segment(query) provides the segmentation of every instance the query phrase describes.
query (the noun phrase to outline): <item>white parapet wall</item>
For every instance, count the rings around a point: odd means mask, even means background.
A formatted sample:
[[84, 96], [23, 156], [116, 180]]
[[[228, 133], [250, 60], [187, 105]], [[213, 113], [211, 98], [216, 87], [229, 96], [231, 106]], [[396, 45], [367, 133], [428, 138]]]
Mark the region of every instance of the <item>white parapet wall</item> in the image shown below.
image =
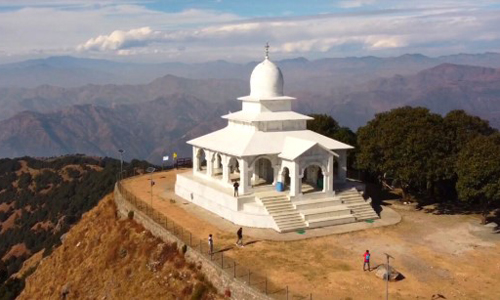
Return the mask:
[[182, 198], [207, 210], [222, 217], [227, 220], [235, 224], [248, 227], [276, 229], [276, 224], [272, 216], [268, 214], [265, 208], [255, 202], [254, 198], [248, 197], [241, 197], [238, 199], [216, 188], [210, 186], [210, 183], [205, 184], [198, 179], [194, 179], [191, 174], [177, 174], [175, 189], [175, 193]]

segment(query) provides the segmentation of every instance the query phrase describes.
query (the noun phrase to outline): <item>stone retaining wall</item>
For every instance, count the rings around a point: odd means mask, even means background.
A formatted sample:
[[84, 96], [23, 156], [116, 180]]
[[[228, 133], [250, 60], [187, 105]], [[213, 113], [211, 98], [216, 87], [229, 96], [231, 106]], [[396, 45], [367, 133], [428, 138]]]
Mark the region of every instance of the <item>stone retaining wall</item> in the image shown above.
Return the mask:
[[[260, 299], [269, 300], [273, 299], [249, 286], [244, 282], [233, 277], [200, 253], [189, 247], [185, 255], [187, 261], [196, 263], [202, 266], [201, 270], [212, 284], [217, 289], [219, 293], [224, 294], [226, 290], [231, 290], [231, 299], [242, 300], [255, 300]], [[114, 196], [114, 200], [116, 204], [119, 215], [126, 218], [128, 215], [129, 211], [134, 211], [134, 220], [141, 224], [154, 235], [162, 239], [163, 241], [173, 243], [175, 241], [180, 249], [185, 243], [141, 211], [137, 209], [122, 196], [118, 189], [117, 185], [115, 185]]]

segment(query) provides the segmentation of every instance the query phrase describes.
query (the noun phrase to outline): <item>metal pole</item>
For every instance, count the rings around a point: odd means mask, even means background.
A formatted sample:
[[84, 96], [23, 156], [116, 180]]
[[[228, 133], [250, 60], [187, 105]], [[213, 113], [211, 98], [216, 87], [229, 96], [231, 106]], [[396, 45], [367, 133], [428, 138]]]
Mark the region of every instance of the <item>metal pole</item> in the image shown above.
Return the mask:
[[389, 266], [389, 256], [387, 256], [387, 262], [386, 279], [386, 300], [390, 299], [389, 298], [388, 290], [389, 282], [390, 271]]
[[287, 285], [286, 288], [286, 300], [289, 300], [289, 290]]
[[390, 258], [394, 259], [395, 258], [386, 253], [383, 254], [385, 254], [387, 259], [386, 270], [386, 300], [390, 299], [389, 298], [389, 293], [388, 289], [389, 285], [390, 269]]
[[119, 151], [120, 155], [120, 180], [124, 179], [123, 178], [123, 156], [124, 150], [122, 149], [117, 150]]
[[153, 173], [152, 171], [151, 173], [150, 182], [151, 190], [150, 188], [151, 192], [151, 207], [153, 207], [153, 175], [152, 177]]
[[265, 282], [265, 293], [267, 296], [268, 292], [268, 280], [266, 275]]

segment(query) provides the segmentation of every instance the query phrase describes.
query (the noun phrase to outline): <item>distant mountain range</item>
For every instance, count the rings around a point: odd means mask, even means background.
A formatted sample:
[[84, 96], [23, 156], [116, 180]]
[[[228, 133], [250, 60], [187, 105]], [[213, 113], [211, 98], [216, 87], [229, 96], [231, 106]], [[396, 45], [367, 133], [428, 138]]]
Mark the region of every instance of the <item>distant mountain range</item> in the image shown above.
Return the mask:
[[[146, 84], [102, 85], [91, 84], [70, 88], [45, 85], [34, 88], [0, 88], [0, 157], [30, 156], [50, 156], [71, 153], [118, 157], [116, 150], [124, 147], [129, 158], [140, 158], [159, 163], [162, 155], [176, 151], [183, 155], [192, 155], [185, 141], [224, 126], [226, 121], [219, 117], [227, 112], [241, 110], [241, 104], [234, 99], [249, 93], [248, 81], [252, 65], [244, 66], [215, 61], [212, 66], [221, 65], [235, 72], [247, 67], [246, 74], [223, 79], [225, 68], [213, 72], [214, 78], [183, 78], [167, 74]], [[355, 129], [365, 124], [377, 113], [405, 105], [429, 107], [434, 112], [443, 114], [454, 109], [461, 109], [490, 121], [492, 126], [500, 128], [500, 70], [496, 68], [446, 63], [434, 65], [438, 59], [417, 55], [407, 55], [396, 58], [386, 59], [369, 57], [364, 58], [326, 59], [324, 63], [302, 59], [279, 61], [285, 77], [285, 94], [299, 98], [294, 109], [303, 113], [326, 113], [331, 115], [342, 125]], [[500, 55], [491, 53], [478, 55], [460, 55], [438, 58], [500, 67]], [[341, 77], [364, 77], [342, 85], [333, 79], [334, 70], [344, 70]], [[73, 68], [86, 66], [85, 61], [71, 58], [52, 59], [60, 64], [73, 64]], [[110, 63], [110, 70], [120, 63], [89, 60], [89, 66]], [[37, 65], [38, 60], [20, 64], [27, 68]], [[410, 71], [431, 65], [425, 69], [411, 73]], [[380, 72], [373, 75], [370, 70], [375, 68]], [[198, 68], [202, 69], [209, 64], [199, 64]], [[395, 72], [401, 68], [406, 72]]]
[[[62, 87], [75, 87], [90, 84], [145, 84], [155, 79], [169, 74], [174, 76], [197, 79], [215, 78], [222, 79], [238, 79], [247, 81], [252, 70], [258, 62], [251, 62], [244, 64], [231, 63], [226, 61], [217, 61], [193, 64], [177, 63], [145, 64], [117, 62], [106, 60], [79, 58], [67, 56], [60, 56], [0, 65], [0, 87], [34, 87], [47, 84]], [[433, 58], [417, 54], [408, 54], [397, 57], [382, 58], [370, 56], [366, 57], [328, 58], [313, 60], [301, 58], [282, 60], [276, 62], [286, 75], [287, 82], [295, 86], [297, 82], [305, 82], [305, 87], [299, 85], [299, 89], [311, 87], [337, 86], [366, 81], [382, 76], [391, 76], [396, 74], [407, 75], [444, 63], [462, 64], [496, 68], [500, 68], [500, 53], [485, 53], [483, 54], [459, 54]]]
[[72, 106], [63, 110], [47, 113], [41, 113], [26, 111], [18, 114], [11, 118], [0, 122], [0, 157], [17, 157], [30, 154], [39, 157], [44, 157], [72, 153], [88, 153], [94, 155], [118, 157], [117, 149], [125, 149], [128, 160], [135, 158], [141, 158], [160, 163], [162, 155], [176, 151], [187, 155], [191, 151], [185, 141], [213, 130], [223, 127], [225, 122], [219, 116], [226, 113], [231, 109], [236, 110], [236, 100], [232, 103], [212, 104], [187, 95], [174, 95], [168, 98], [159, 98], [153, 101], [142, 103], [126, 105], [117, 105], [111, 108], [89, 104]]
[[166, 75], [147, 84], [131, 85], [117, 85], [113, 84], [101, 85], [86, 85], [81, 87], [67, 88], [45, 85], [34, 88], [0, 88], [0, 120], [5, 119], [25, 110], [37, 112], [50, 112], [78, 104], [92, 104], [105, 107], [112, 107], [116, 105], [148, 102], [161, 97], [168, 97], [178, 94], [186, 94], [208, 102], [219, 103], [227, 101], [249, 93], [249, 82], [233, 79], [192, 79], [182, 78], [170, 75]]

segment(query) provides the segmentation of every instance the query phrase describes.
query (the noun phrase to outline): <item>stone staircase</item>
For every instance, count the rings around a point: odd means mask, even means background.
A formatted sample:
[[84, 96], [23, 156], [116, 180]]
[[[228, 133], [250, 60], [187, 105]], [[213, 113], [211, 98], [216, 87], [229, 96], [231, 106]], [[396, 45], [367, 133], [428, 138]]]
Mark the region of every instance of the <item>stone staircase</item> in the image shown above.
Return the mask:
[[269, 214], [273, 217], [278, 228], [278, 232], [286, 232], [306, 228], [307, 224], [305, 223], [303, 218], [300, 214], [295, 208], [287, 196], [283, 194], [274, 195], [262, 196], [258, 198], [262, 203], [266, 209]]
[[353, 189], [342, 191], [336, 194], [343, 204], [344, 205], [351, 209], [353, 215], [357, 221], [362, 221], [370, 219], [379, 219], [379, 217], [373, 209], [371, 205], [371, 199], [368, 199], [368, 201], [365, 201], [361, 194], [354, 188]]

